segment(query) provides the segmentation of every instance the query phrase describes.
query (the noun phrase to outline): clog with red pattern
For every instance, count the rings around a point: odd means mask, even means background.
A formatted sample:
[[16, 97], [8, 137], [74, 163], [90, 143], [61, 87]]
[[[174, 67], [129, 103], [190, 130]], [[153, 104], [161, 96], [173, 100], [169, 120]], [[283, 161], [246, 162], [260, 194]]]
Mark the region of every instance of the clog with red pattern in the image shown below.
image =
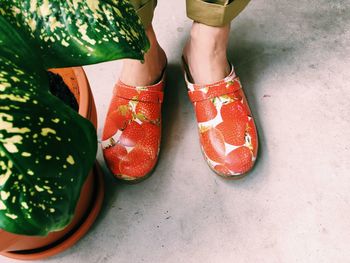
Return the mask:
[[256, 127], [245, 95], [239, 79], [236, 75], [232, 65], [230, 74], [225, 79], [209, 85], [197, 85], [189, 82], [186, 71], [185, 76], [189, 97], [193, 104], [196, 115], [202, 152], [209, 166], [214, 172], [223, 177], [233, 179], [238, 179], [243, 177], [247, 172], [251, 170], [257, 157], [258, 147], [258, 139]]
[[102, 146], [104, 158], [108, 167], [115, 177], [122, 180], [135, 183], [147, 178], [157, 163], [160, 148], [161, 132], [161, 109], [163, 98], [164, 76], [161, 81], [154, 85], [149, 86], [135, 87], [127, 85], [119, 81], [116, 85], [113, 92], [113, 97], [110, 104], [105, 123], [102, 139]]

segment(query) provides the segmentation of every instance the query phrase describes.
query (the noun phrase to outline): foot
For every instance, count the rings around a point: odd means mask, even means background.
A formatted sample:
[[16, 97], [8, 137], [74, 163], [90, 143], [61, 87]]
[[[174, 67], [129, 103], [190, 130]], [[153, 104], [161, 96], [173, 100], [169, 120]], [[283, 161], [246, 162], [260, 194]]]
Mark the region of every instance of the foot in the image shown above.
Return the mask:
[[124, 62], [120, 77], [121, 82], [131, 86], [142, 86], [154, 84], [160, 80], [163, 71], [166, 65], [167, 61], [166, 55], [164, 51], [160, 46], [156, 38], [156, 36], [152, 26], [151, 26], [145, 31], [148, 37], [151, 45], [149, 50], [145, 55], [145, 59], [143, 63], [137, 60], [126, 59]]
[[160, 147], [161, 133], [161, 110], [163, 95], [164, 82], [160, 80], [157, 84], [148, 86], [142, 86], [142, 89], [119, 82], [115, 87], [113, 96], [109, 108], [102, 137], [102, 146], [104, 158], [109, 169], [116, 178], [133, 183], [139, 182], [145, 179], [150, 175], [156, 164], [158, 159]]
[[233, 179], [239, 179], [246, 175], [247, 172], [251, 170], [257, 157], [258, 145], [258, 139], [255, 124], [247, 101], [239, 79], [232, 70], [228, 76], [212, 85], [199, 85], [187, 83], [189, 96], [193, 104], [198, 125], [200, 142], [202, 151], [209, 166], [213, 171], [224, 178]]
[[149, 27], [146, 31], [151, 45], [149, 50], [145, 55], [145, 61], [142, 63], [136, 60], [125, 60], [119, 82], [116, 84], [113, 95], [106, 118], [105, 125], [102, 137], [102, 145], [104, 158], [109, 169], [116, 178], [133, 183], [139, 182], [147, 178], [151, 173], [157, 162], [159, 154], [161, 135], [161, 110], [163, 95], [164, 82], [161, 78], [162, 74], [167, 62], [166, 55], [158, 43], [152, 27]]
[[230, 25], [224, 27], [218, 28], [207, 26], [202, 24], [194, 23], [191, 33], [191, 36], [186, 45], [183, 52], [183, 56], [187, 67], [186, 77], [189, 96], [193, 104], [197, 120], [202, 151], [209, 166], [214, 172], [223, 177], [231, 179], [238, 179], [243, 177], [247, 172], [251, 170], [257, 157], [258, 143], [257, 133], [254, 121], [250, 109], [240, 82], [233, 69], [229, 65], [226, 52], [228, 43]]
[[230, 29], [230, 25], [223, 27], [213, 27], [194, 22], [191, 31], [191, 35], [183, 50], [183, 57], [189, 68], [191, 77], [190, 81], [197, 84], [207, 84], [216, 82], [226, 77], [230, 72], [230, 66], [227, 60], [227, 49]]

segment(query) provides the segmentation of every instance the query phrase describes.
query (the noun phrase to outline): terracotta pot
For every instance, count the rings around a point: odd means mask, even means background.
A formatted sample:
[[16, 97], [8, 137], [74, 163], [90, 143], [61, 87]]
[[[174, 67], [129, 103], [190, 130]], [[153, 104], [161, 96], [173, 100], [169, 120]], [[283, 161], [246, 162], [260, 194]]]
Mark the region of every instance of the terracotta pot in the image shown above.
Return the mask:
[[[79, 200], [75, 211], [75, 215], [72, 221], [66, 228], [61, 231], [51, 233], [45, 237], [35, 237], [31, 236], [17, 235], [0, 230], [0, 254], [7, 257], [23, 260], [29, 260], [42, 259], [56, 254], [61, 252], [75, 244], [90, 228], [99, 213], [102, 204], [104, 192], [104, 186], [103, 175], [97, 162], [86, 180], [83, 186]], [[97, 127], [97, 117], [95, 104], [92, 95], [89, 84], [84, 71], [80, 66], [74, 68], [54, 69], [50, 71], [61, 75], [67, 85], [76, 98], [79, 105], [79, 114], [88, 119]]]

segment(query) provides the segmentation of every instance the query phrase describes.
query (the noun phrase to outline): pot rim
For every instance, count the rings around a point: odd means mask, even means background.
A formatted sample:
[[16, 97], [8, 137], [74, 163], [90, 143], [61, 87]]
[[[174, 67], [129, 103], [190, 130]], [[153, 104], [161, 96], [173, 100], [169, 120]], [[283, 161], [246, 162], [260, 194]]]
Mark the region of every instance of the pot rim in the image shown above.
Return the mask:
[[84, 117], [88, 119], [90, 119], [91, 114], [91, 110], [89, 106], [90, 104], [91, 106], [91, 98], [90, 98], [92, 95], [90, 91], [90, 86], [87, 77], [83, 68], [81, 67], [72, 67], [72, 69], [76, 78], [78, 84], [79, 90], [79, 114]]

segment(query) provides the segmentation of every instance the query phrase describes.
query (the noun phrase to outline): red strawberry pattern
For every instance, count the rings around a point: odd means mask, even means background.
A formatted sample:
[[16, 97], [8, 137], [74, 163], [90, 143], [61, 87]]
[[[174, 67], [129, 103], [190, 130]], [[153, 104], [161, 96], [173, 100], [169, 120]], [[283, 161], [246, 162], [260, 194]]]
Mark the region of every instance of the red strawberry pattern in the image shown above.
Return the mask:
[[161, 135], [161, 109], [163, 98], [164, 79], [155, 85], [140, 87], [133, 87], [125, 84], [120, 81], [115, 87], [107, 115], [102, 138], [102, 144], [103, 154], [107, 165], [115, 177], [127, 181], [138, 181], [147, 177], [155, 166], [159, 155]]
[[254, 121], [247, 101], [239, 79], [235, 74], [233, 67], [228, 77], [211, 85], [197, 85], [189, 82], [186, 73], [185, 76], [189, 96], [193, 104], [198, 124], [199, 136], [202, 150], [210, 168], [220, 175], [227, 178], [240, 178], [252, 168], [257, 157], [258, 147], [258, 137]]
[[196, 106], [195, 111], [196, 109], [196, 114], [198, 122], [206, 122], [211, 120], [215, 118], [217, 114], [217, 111], [215, 106], [211, 100], [206, 100], [202, 101], [199, 101]]
[[206, 131], [203, 131], [200, 136], [201, 144], [203, 148], [205, 153], [207, 153], [208, 158], [218, 163], [220, 163], [224, 162], [225, 150], [225, 142], [224, 138], [222, 134], [218, 129], [214, 128], [211, 128]]

